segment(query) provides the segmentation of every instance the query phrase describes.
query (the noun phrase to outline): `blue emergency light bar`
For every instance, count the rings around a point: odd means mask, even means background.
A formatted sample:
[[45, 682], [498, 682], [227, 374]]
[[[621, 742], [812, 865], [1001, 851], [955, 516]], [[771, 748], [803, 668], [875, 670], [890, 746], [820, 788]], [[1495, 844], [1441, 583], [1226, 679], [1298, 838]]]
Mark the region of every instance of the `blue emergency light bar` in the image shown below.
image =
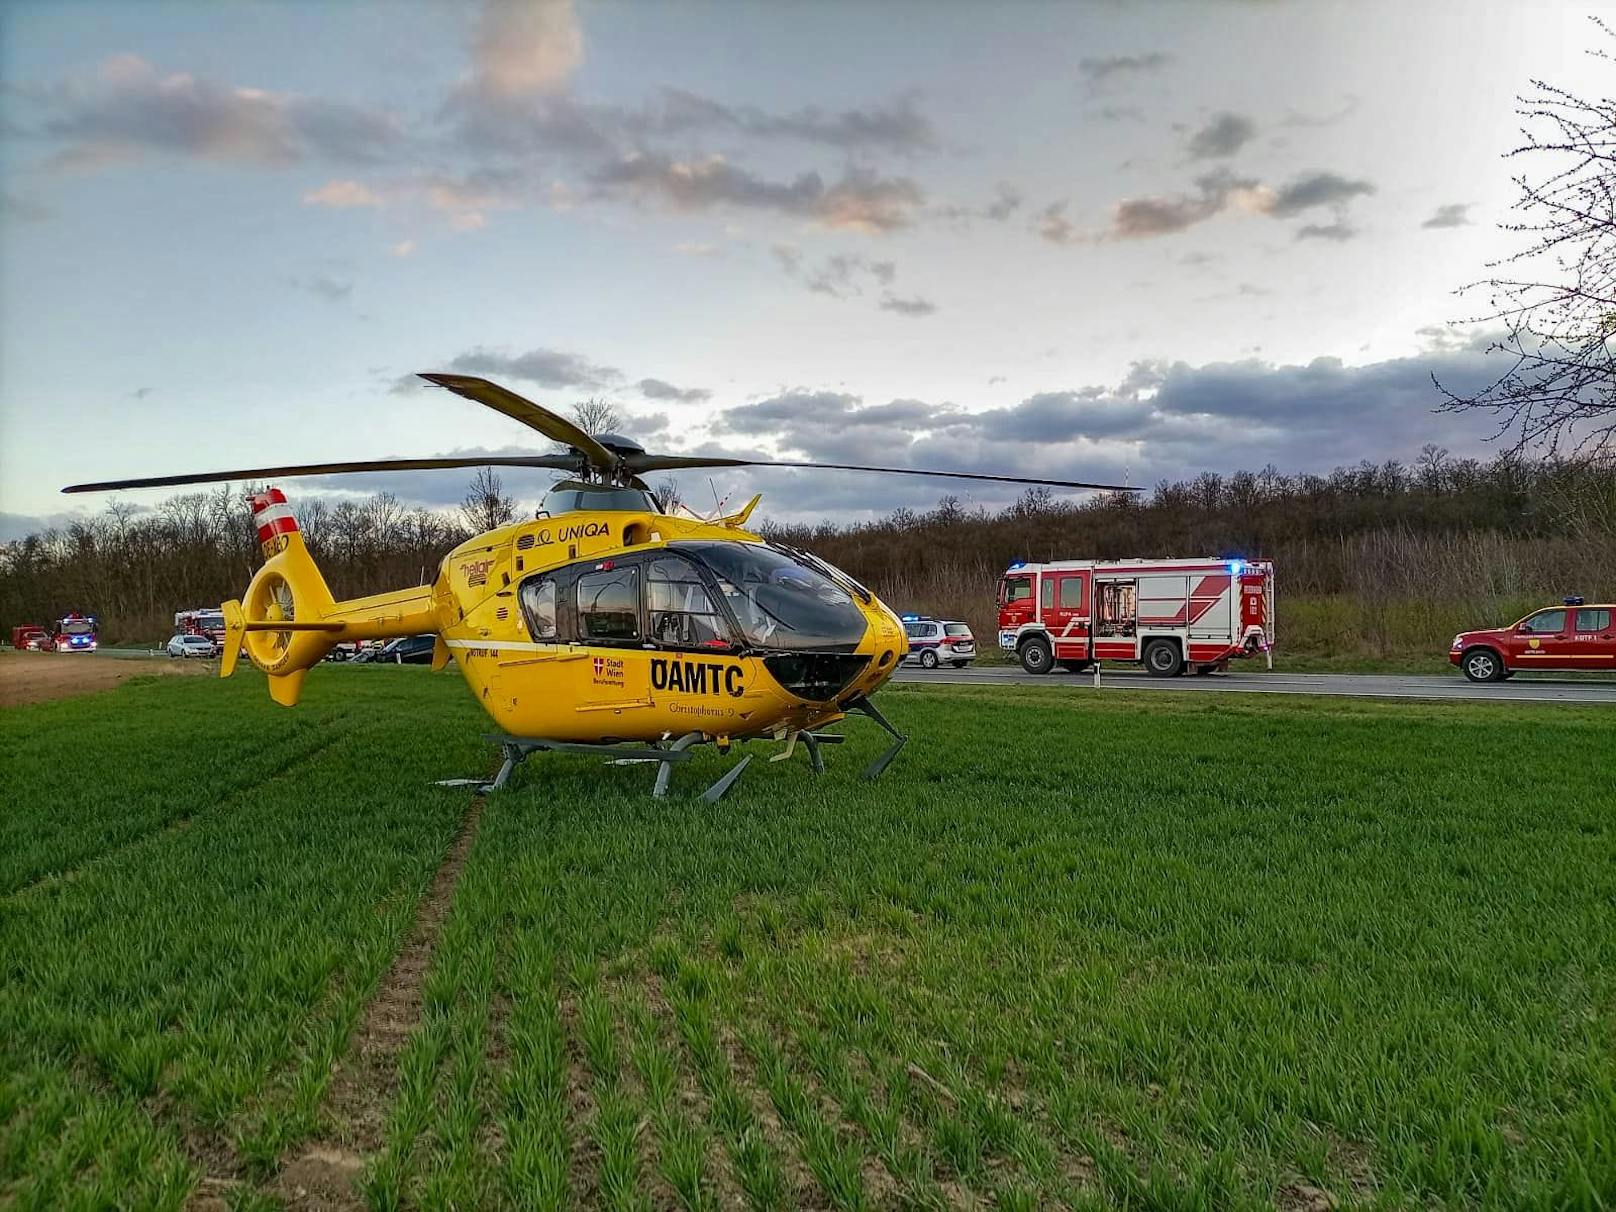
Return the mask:
[[1572, 596], [1567, 596], [1563, 599], [1563, 603], [1567, 606], [1575, 607], [1584, 605], [1584, 597], [1574, 595]]
[[1232, 575], [1239, 575], [1244, 567], [1243, 561], [1239, 560], [1233, 560], [1229, 562], [1229, 568]]
[[914, 614], [904, 614], [900, 616], [901, 621], [906, 622], [911, 622], [920, 621], [921, 616]]

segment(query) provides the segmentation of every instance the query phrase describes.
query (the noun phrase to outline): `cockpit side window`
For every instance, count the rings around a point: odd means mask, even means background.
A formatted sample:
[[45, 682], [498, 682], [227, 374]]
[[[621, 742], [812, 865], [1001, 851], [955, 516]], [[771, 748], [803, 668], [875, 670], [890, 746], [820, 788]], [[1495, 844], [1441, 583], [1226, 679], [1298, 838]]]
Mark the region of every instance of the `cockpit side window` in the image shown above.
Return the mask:
[[697, 567], [683, 557], [664, 555], [648, 562], [645, 586], [648, 639], [660, 646], [683, 649], [726, 649], [732, 647], [726, 623]]
[[522, 610], [527, 623], [530, 636], [536, 641], [554, 641], [557, 637], [557, 603], [556, 582], [552, 576], [539, 576], [529, 578], [523, 582], [519, 593]]
[[601, 643], [614, 644], [636, 642], [640, 636], [639, 601], [639, 567], [632, 565], [585, 571], [576, 581], [576, 618], [580, 641], [588, 644]]

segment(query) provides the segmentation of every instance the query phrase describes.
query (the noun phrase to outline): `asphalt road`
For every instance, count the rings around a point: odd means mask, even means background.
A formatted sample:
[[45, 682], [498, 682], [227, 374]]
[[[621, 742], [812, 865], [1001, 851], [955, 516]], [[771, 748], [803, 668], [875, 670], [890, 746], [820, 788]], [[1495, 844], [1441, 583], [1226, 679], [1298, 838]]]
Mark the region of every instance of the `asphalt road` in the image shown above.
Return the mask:
[[[1605, 680], [1558, 679], [1548, 674], [1518, 676], [1502, 683], [1474, 684], [1455, 672], [1450, 675], [1379, 675], [1286, 673], [1257, 670], [1172, 678], [1153, 677], [1136, 668], [1102, 668], [1101, 689], [1202, 692], [1292, 694], [1356, 697], [1480, 701], [1595, 703], [1616, 705], [1616, 678]], [[963, 670], [945, 669], [930, 671], [907, 665], [894, 676], [899, 683], [985, 685], [1094, 686], [1093, 673], [1076, 675], [1060, 671], [1043, 676], [1029, 675], [1016, 666], [970, 666]], [[98, 656], [128, 659], [164, 657], [164, 653], [147, 650], [100, 649]]]
[[[1287, 694], [1445, 700], [1616, 704], [1616, 678], [1600, 680], [1555, 679], [1552, 675], [1518, 676], [1502, 683], [1475, 684], [1458, 675], [1374, 675], [1289, 673], [1260, 670], [1171, 678], [1153, 677], [1137, 669], [1101, 669], [1101, 689], [1165, 691]], [[1052, 673], [1042, 676], [1027, 674], [1018, 667], [984, 666], [928, 671], [907, 665], [895, 675], [895, 682], [919, 684], [1094, 686], [1093, 674]]]

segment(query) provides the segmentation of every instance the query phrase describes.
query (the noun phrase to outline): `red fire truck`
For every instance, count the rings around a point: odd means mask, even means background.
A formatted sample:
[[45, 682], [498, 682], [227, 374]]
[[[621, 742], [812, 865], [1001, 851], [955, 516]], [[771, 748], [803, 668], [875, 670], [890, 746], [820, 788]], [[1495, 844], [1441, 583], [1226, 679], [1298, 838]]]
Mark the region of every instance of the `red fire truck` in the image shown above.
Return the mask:
[[176, 632], [183, 635], [188, 634], [203, 635], [213, 640], [216, 645], [222, 646], [226, 638], [225, 620], [222, 612], [217, 606], [176, 612], [174, 619], [174, 625]]
[[1000, 647], [1015, 654], [1026, 671], [1043, 675], [1058, 665], [1078, 672], [1098, 661], [1142, 662], [1154, 676], [1174, 676], [1189, 669], [1205, 674], [1225, 667], [1230, 659], [1264, 653], [1271, 668], [1274, 639], [1274, 583], [1272, 562], [1210, 559], [1169, 559], [1110, 562], [1080, 561], [1013, 564], [1002, 577], [998, 590]]
[[54, 623], [45, 650], [60, 652], [94, 652], [97, 648], [97, 619], [93, 616], [85, 616], [75, 610]]

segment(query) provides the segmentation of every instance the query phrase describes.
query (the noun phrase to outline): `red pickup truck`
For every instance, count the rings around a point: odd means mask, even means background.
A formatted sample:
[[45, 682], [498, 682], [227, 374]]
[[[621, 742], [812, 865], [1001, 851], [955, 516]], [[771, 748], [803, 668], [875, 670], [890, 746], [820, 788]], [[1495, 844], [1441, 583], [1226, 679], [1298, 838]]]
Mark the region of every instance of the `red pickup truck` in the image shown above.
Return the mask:
[[1567, 597], [1563, 606], [1544, 608], [1525, 616], [1510, 627], [1461, 633], [1451, 642], [1449, 658], [1471, 681], [1500, 681], [1522, 670], [1573, 670], [1616, 671], [1616, 604], [1586, 604], [1581, 597]]

